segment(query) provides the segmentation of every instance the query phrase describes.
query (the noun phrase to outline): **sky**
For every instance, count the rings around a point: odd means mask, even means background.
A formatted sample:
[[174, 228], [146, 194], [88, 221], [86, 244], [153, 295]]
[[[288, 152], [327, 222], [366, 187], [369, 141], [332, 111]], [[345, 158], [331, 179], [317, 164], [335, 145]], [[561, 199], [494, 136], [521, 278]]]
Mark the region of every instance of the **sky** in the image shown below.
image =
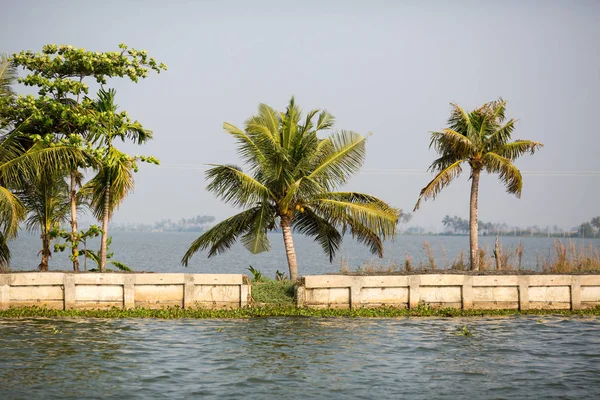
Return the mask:
[[[507, 194], [496, 176], [483, 175], [480, 185], [479, 219], [522, 226], [558, 225], [567, 229], [600, 214], [600, 165], [597, 116], [600, 99], [600, 54], [597, 43], [600, 34], [600, 1], [513, 1], [491, 2], [467, 1], [239, 1], [49, 1], [21, 0], [4, 3], [0, 39], [0, 52], [39, 51], [45, 43], [68, 44], [96, 51], [115, 51], [120, 43], [148, 51], [149, 55], [167, 64], [169, 70], [136, 83], [114, 79], [107, 86], [117, 88], [117, 104], [154, 133], [154, 139], [142, 147], [123, 144], [120, 148], [134, 154], [158, 156], [161, 166], [143, 165], [136, 177], [136, 188], [114, 216], [114, 222], [151, 222], [165, 218], [178, 219], [211, 214], [221, 219], [237, 212], [205, 190], [205, 164], [239, 164], [233, 139], [221, 130], [224, 121], [241, 127], [262, 102], [282, 111], [293, 94], [302, 110], [325, 109], [336, 117], [336, 128], [374, 134], [367, 141], [366, 161], [360, 173], [344, 189], [373, 194], [401, 209], [411, 212], [421, 189], [433, 176], [425, 170], [437, 156], [429, 147], [429, 132], [445, 128], [452, 101], [469, 110], [502, 96], [507, 102], [507, 116], [519, 119], [513, 138], [540, 141], [546, 146], [538, 153], [515, 161], [523, 173], [524, 183], [522, 198]], [[470, 182], [466, 172], [434, 200], [423, 203], [410, 222], [414, 225], [440, 227], [444, 215], [468, 217]]]

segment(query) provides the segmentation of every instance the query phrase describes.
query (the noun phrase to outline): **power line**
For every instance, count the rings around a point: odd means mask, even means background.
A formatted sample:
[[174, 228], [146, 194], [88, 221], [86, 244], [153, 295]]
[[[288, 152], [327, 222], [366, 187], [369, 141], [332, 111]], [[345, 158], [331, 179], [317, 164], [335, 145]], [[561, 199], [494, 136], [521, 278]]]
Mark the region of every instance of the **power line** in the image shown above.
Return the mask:
[[[522, 175], [530, 176], [549, 177], [575, 177], [579, 176], [584, 177], [600, 177], [600, 170], [521, 170]], [[420, 169], [404, 169], [382, 168], [367, 168], [359, 170], [361, 174], [370, 175], [430, 175], [433, 173]], [[166, 169], [200, 170], [205, 170], [211, 167], [204, 164], [187, 164], [161, 163], [160, 167]]]

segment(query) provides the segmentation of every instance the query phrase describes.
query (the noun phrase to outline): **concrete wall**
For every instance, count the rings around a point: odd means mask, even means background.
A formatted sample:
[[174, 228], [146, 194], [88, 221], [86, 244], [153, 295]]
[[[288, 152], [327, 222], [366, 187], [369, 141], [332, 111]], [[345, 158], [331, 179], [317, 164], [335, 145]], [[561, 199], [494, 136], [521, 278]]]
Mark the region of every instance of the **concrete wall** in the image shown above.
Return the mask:
[[498, 275], [476, 276], [457, 274], [425, 274], [408, 276], [351, 276], [335, 275], [307, 276], [303, 278], [303, 285], [297, 287], [297, 305], [315, 308], [348, 308], [390, 306], [409, 308], [417, 307], [421, 303], [426, 303], [432, 306], [469, 309], [571, 309], [575, 310], [595, 307], [600, 304], [600, 275]]
[[250, 288], [242, 274], [194, 274], [172, 273], [161, 274], [145, 273], [130, 273], [126, 274], [116, 273], [65, 273], [48, 272], [44, 273], [14, 273], [0, 274], [0, 309], [23, 306], [44, 306], [56, 309], [104, 309], [112, 307], [127, 308], [141, 307], [148, 308], [160, 308], [168, 306], [215, 308], [234, 308], [246, 306], [250, 295]]

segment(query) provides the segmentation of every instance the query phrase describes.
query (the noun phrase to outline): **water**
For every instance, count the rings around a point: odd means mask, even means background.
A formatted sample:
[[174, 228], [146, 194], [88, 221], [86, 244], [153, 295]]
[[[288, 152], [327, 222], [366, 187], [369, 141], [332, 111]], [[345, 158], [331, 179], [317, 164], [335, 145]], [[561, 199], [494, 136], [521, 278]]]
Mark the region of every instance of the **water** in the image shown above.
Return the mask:
[[[522, 316], [518, 317], [449, 319], [431, 318], [368, 319], [334, 318], [261, 318], [246, 320], [130, 320], [56, 319], [0, 320], [0, 392], [5, 399], [130, 398], [289, 398], [403, 398], [420, 399], [443, 398], [596, 398], [600, 381], [600, 317]], [[464, 325], [473, 333], [470, 337], [456, 334]]]
[[[180, 261], [189, 246], [197, 237], [199, 233], [114, 232], [110, 251], [115, 252], [114, 259], [126, 263], [135, 270], [160, 272], [221, 273], [248, 273], [247, 269], [249, 265], [259, 269], [267, 276], [274, 277], [276, 271], [288, 272], [287, 263], [281, 234], [269, 234], [272, 247], [270, 252], [253, 255], [238, 244], [226, 253], [207, 259], [206, 254], [199, 253], [194, 256], [188, 268], [182, 267]], [[339, 272], [342, 259], [353, 270], [366, 263], [373, 263], [382, 266], [396, 264], [402, 266], [407, 256], [412, 257], [413, 266], [426, 261], [426, 255], [423, 246], [423, 242], [429, 242], [438, 266], [446, 265], [463, 250], [467, 261], [469, 241], [467, 236], [398, 236], [395, 241], [386, 243], [383, 260], [373, 256], [366, 247], [357, 243], [350, 237], [345, 237], [342, 247], [337, 258], [331, 263], [319, 246], [312, 239], [296, 234], [294, 240], [301, 275], [333, 273]], [[501, 237], [500, 242], [507, 250], [514, 252], [520, 241], [524, 246], [523, 266], [535, 268], [538, 255], [545, 256], [552, 254], [555, 239], [530, 237]], [[15, 241], [10, 243], [13, 258], [11, 264], [13, 270], [35, 270], [40, 261], [37, 254], [41, 246], [38, 236], [23, 234]], [[50, 270], [70, 270], [69, 253], [54, 253], [50, 262]], [[577, 246], [593, 246], [600, 250], [600, 240], [569, 239]], [[495, 237], [480, 237], [480, 246], [492, 254]], [[88, 246], [94, 249], [99, 248], [99, 243], [97, 239]], [[517, 266], [516, 256], [510, 260]], [[89, 261], [89, 268], [95, 267], [93, 262]]]

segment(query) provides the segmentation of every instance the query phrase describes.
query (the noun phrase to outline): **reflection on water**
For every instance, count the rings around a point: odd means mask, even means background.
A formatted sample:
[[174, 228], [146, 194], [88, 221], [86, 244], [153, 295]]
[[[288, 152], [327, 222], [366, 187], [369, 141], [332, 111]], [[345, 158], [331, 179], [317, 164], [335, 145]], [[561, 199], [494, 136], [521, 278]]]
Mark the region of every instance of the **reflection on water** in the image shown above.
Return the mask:
[[[600, 319], [596, 317], [508, 317], [498, 318], [439, 319], [435, 318], [365, 319], [333, 318], [261, 318], [246, 320], [40, 320], [0, 320], [0, 386], [3, 398], [177, 398], [205, 396], [211, 398], [421, 398], [550, 398], [555, 397], [592, 398], [600, 381]], [[473, 335], [461, 336], [459, 330], [466, 325]]]

